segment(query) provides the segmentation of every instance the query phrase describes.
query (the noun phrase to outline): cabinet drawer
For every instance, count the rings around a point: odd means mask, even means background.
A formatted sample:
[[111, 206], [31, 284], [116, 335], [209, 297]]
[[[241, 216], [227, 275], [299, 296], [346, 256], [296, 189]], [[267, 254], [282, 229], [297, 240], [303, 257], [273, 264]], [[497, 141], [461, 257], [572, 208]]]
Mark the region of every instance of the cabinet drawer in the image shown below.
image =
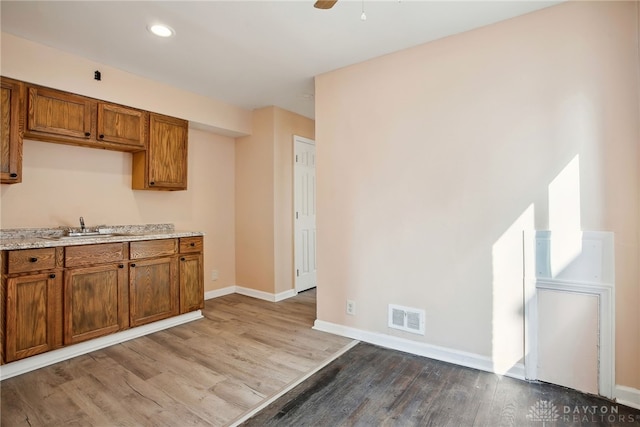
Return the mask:
[[203, 251], [203, 237], [186, 237], [184, 238], [180, 238], [179, 241], [180, 253], [195, 253]]
[[65, 267], [74, 267], [110, 263], [126, 260], [127, 256], [126, 249], [127, 243], [107, 243], [105, 244], [70, 246], [65, 248]]
[[8, 251], [8, 261], [7, 270], [8, 274], [28, 272], [51, 269], [56, 268], [56, 252], [55, 248], [42, 248], [38, 249], [31, 249]]
[[172, 255], [178, 253], [178, 244], [177, 239], [159, 239], [161, 240], [138, 241], [130, 243], [130, 260]]

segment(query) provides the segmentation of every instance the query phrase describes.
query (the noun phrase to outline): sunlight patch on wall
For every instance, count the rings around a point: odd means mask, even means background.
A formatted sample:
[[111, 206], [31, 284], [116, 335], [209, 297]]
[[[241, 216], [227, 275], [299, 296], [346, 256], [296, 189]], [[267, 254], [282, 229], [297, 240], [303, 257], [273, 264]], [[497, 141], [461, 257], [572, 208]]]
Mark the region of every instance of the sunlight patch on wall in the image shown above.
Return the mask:
[[493, 290], [492, 331], [492, 350], [493, 368], [496, 373], [503, 374], [509, 371], [513, 366], [522, 361], [524, 354], [524, 337], [523, 324], [524, 320], [523, 293], [523, 261], [524, 257], [523, 248], [523, 230], [534, 230], [534, 206], [532, 203], [511, 225], [492, 246]]
[[554, 278], [560, 273], [575, 259], [580, 255], [582, 248], [580, 182], [580, 167], [579, 156], [576, 155], [548, 186], [549, 209], [549, 228], [552, 232], [550, 258], [551, 274]]

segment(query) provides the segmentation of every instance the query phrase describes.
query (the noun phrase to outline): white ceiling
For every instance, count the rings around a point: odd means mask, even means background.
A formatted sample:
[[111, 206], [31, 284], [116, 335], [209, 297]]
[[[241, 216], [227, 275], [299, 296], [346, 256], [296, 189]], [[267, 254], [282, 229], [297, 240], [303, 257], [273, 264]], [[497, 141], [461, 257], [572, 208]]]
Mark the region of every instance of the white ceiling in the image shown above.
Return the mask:
[[[314, 118], [313, 76], [389, 53], [516, 16], [559, 3], [559, 1], [403, 1], [341, 0], [330, 10], [320, 10], [313, 7], [314, 0], [269, 1], [0, 1], [2, 31], [91, 59], [129, 72], [248, 109], [273, 105]], [[166, 23], [176, 31], [175, 37], [162, 39], [150, 34], [145, 27], [156, 22]], [[363, 4], [367, 21], [360, 20]]]

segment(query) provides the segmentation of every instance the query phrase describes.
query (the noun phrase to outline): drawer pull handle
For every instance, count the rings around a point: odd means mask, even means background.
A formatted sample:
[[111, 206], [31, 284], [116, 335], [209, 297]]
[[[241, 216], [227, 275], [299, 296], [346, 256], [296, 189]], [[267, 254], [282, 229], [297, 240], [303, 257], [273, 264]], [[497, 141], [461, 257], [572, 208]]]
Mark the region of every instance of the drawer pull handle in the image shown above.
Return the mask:
[[195, 247], [195, 243], [191, 242], [193, 243], [190, 243], [191, 248], [192, 247]]
[[38, 258], [34, 257], [31, 257], [30, 260], [30, 262], [34, 263], [38, 261]]
[[57, 275], [52, 273], [49, 277], [52, 279], [54, 279], [56, 276]]
[[133, 267], [136, 267], [136, 264], [134, 263], [129, 266]]
[[17, 178], [18, 176], [18, 174], [16, 173], [11, 173], [10, 176], [10, 178]]
[[99, 136], [100, 139], [103, 139], [104, 137], [103, 133], [102, 135], [101, 133]]
[[123, 264], [119, 264], [118, 267], [120, 268], [124, 268], [124, 265]]
[[85, 132], [85, 137], [90, 137], [91, 135], [91, 133], [89, 132]]
[[183, 256], [181, 259], [181, 261], [185, 261], [186, 260]]
[[155, 182], [152, 181], [148, 184], [152, 186], [155, 185]]

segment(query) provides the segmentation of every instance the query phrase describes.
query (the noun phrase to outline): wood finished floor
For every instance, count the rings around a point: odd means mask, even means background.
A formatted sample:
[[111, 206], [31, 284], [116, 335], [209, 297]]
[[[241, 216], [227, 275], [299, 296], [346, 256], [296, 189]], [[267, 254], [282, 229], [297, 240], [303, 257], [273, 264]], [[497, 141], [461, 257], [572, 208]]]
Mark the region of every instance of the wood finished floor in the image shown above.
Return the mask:
[[354, 347], [242, 424], [242, 427], [359, 426], [367, 427], [378, 426], [492, 427], [597, 426], [640, 426], [640, 411], [594, 396], [550, 384], [532, 383], [363, 343], [359, 343]]
[[138, 338], [0, 382], [0, 424], [7, 427], [28, 426], [217, 426], [228, 425], [319, 366], [324, 361], [348, 344], [351, 340], [311, 329], [315, 316], [315, 289], [284, 301], [272, 303], [234, 294], [205, 302], [204, 319]]

